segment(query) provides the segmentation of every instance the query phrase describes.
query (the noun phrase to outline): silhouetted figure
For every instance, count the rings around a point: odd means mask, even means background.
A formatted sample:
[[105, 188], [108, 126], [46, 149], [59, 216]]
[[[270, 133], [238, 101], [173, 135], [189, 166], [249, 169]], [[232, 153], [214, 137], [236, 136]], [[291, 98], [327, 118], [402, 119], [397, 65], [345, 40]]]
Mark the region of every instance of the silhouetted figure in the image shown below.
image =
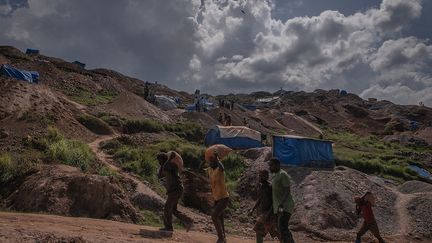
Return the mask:
[[232, 123], [231, 116], [229, 115], [225, 117], [225, 126], [232, 126]]
[[379, 229], [374, 216], [372, 208], [375, 204], [375, 199], [374, 195], [370, 192], [365, 192], [367, 193], [363, 196], [355, 199], [356, 207], [356, 213], [358, 214], [362, 213], [362, 214], [364, 221], [360, 229], [357, 234], [356, 241], [354, 242], [359, 243], [361, 243], [361, 237], [368, 231], [370, 231], [379, 241], [379, 243], [384, 243], [383, 239], [380, 235]]

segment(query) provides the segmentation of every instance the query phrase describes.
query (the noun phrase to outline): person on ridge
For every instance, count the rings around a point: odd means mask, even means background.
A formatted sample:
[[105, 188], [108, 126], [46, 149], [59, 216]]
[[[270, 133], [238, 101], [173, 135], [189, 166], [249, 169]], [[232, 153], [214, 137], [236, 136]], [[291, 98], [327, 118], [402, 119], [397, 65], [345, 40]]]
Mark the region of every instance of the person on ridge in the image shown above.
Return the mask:
[[359, 197], [355, 198], [356, 208], [356, 212], [358, 215], [361, 213], [364, 220], [364, 221], [359, 231], [358, 231], [355, 243], [361, 243], [361, 237], [369, 230], [379, 241], [379, 243], [383, 243], [385, 242], [381, 236], [380, 235], [379, 229], [374, 216], [372, 208], [375, 204], [375, 197], [371, 192], [367, 192], [361, 197]]
[[160, 165], [158, 176], [161, 180], [163, 178], [165, 183], [164, 184], [167, 192], [167, 199], [164, 206], [164, 227], [159, 230], [169, 231], [173, 231], [172, 219], [172, 215], [174, 215], [183, 223], [186, 228], [188, 232], [193, 225], [193, 220], [182, 212], [178, 211], [177, 206], [178, 202], [182, 195], [183, 191], [183, 187], [182, 182], [180, 178], [179, 172], [182, 172], [183, 168], [183, 161], [180, 155], [174, 151], [170, 151], [166, 153], [162, 152], [156, 155]]
[[214, 208], [211, 217], [215, 227], [217, 234], [218, 239], [216, 243], [226, 243], [226, 237], [224, 225], [224, 211], [227, 207], [229, 203], [229, 194], [225, 182], [225, 169], [219, 159], [217, 151], [213, 154], [215, 155], [210, 158], [209, 164], [209, 168], [207, 169], [211, 187], [212, 193], [214, 200]]
[[268, 232], [273, 238], [275, 237], [280, 238], [277, 229], [277, 220], [276, 216], [273, 211], [272, 198], [272, 187], [268, 180], [269, 180], [269, 172], [266, 170], [261, 170], [259, 173], [260, 186], [257, 193], [258, 198], [253, 208], [250, 212], [251, 215], [258, 207], [257, 215], [258, 217], [254, 226], [254, 230], [256, 233], [256, 243], [262, 243], [265, 236]]
[[280, 169], [280, 161], [276, 158], [272, 158], [269, 162], [270, 171], [272, 172], [272, 190], [273, 210], [274, 214], [277, 214], [277, 223], [280, 236], [280, 242], [287, 243], [294, 243], [294, 240], [290, 231], [288, 227], [289, 223], [289, 220], [292, 215], [294, 208], [294, 201], [291, 192], [290, 188], [291, 184], [289, 175], [285, 171]]

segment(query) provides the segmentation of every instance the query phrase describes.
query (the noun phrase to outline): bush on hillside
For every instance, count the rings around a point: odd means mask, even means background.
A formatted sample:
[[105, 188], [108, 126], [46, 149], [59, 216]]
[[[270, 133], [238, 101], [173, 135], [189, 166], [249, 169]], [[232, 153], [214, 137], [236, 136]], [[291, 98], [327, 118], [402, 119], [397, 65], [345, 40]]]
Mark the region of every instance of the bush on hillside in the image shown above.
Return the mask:
[[26, 174], [33, 170], [35, 167], [33, 163], [29, 160], [21, 158], [19, 159], [19, 163], [17, 162], [18, 160], [5, 153], [0, 153], [0, 184], [3, 184], [13, 180], [18, 177]]
[[64, 164], [72, 166], [79, 168], [84, 171], [88, 169], [92, 164], [94, 162], [95, 158], [93, 154], [88, 145], [76, 140], [69, 140], [63, 139], [49, 145], [46, 153], [52, 161], [53, 160], [58, 161]]
[[180, 123], [166, 124], [164, 126], [165, 130], [171, 132], [175, 133], [176, 135], [189, 141], [193, 141], [197, 142], [201, 141], [204, 137], [205, 133], [204, 128], [198, 124], [194, 123], [186, 122], [188, 123], [178, 122]]
[[101, 135], [107, 135], [112, 134], [112, 130], [107, 123], [96, 117], [89, 115], [81, 115], [77, 120], [88, 129], [94, 133]]
[[114, 159], [120, 163], [124, 169], [135, 173], [150, 181], [155, 181], [156, 177], [155, 178], [158, 165], [156, 158], [156, 154], [154, 151], [137, 149], [138, 148], [132, 148], [125, 146], [123, 146], [117, 150], [114, 155]]
[[164, 130], [163, 126], [157, 122], [156, 121], [148, 120], [127, 120], [125, 123], [123, 128], [125, 133], [130, 134], [144, 132], [160, 132]]
[[14, 177], [15, 172], [15, 168], [12, 162], [12, 159], [10, 155], [6, 154], [0, 154], [0, 184], [8, 181]]

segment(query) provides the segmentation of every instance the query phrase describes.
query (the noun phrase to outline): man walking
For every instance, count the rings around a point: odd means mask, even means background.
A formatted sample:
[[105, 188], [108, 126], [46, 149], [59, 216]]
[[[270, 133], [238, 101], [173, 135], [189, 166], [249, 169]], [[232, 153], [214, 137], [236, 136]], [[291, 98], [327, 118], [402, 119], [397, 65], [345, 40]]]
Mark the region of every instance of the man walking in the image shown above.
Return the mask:
[[210, 159], [210, 167], [207, 169], [210, 181], [213, 196], [214, 200], [214, 209], [211, 215], [217, 234], [218, 238], [217, 243], [226, 243], [226, 238], [224, 224], [224, 211], [228, 205], [229, 201], [229, 194], [225, 182], [225, 171], [224, 167], [220, 161], [216, 151]]
[[280, 161], [276, 158], [272, 158], [269, 162], [270, 171], [272, 172], [272, 192], [273, 206], [274, 214], [277, 214], [277, 222], [280, 235], [280, 241], [284, 243], [294, 243], [292, 235], [288, 227], [290, 218], [293, 212], [294, 208], [294, 202], [292, 196], [290, 192], [290, 186], [291, 184], [289, 175], [285, 171], [280, 169]]
[[186, 231], [189, 231], [193, 224], [193, 220], [183, 213], [177, 210], [177, 206], [178, 202], [182, 195], [183, 191], [183, 186], [179, 174], [179, 170], [182, 170], [182, 159], [180, 155], [174, 151], [172, 151], [165, 153], [159, 153], [156, 158], [161, 166], [159, 170], [158, 177], [160, 178], [164, 178], [165, 182], [164, 185], [166, 189], [168, 197], [164, 206], [164, 227], [159, 230], [169, 231], [173, 231], [172, 218], [173, 213], [186, 227]]

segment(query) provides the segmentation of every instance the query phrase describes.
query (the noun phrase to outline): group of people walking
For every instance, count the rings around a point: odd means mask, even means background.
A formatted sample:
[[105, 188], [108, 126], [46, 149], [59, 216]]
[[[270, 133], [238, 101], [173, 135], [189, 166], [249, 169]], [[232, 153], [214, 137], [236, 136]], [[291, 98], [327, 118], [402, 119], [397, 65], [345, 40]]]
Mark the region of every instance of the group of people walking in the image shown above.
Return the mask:
[[[282, 170], [280, 161], [276, 158], [271, 158], [268, 163], [269, 169], [271, 173], [271, 178], [268, 170], [263, 170], [259, 172], [259, 179], [258, 197], [254, 206], [249, 213], [251, 216], [256, 210], [257, 218], [254, 227], [256, 234], [256, 242], [261, 243], [267, 234], [274, 238], [277, 237], [282, 243], [293, 243], [294, 239], [288, 227], [290, 219], [294, 210], [294, 201], [291, 192], [291, 180], [286, 171]], [[167, 195], [167, 199], [164, 208], [164, 227], [159, 230], [173, 231], [172, 218], [174, 214], [184, 225], [188, 232], [193, 225], [193, 219], [181, 212], [177, 208], [177, 204], [183, 193], [183, 187], [180, 175], [183, 169], [183, 161], [180, 155], [176, 151], [171, 151], [166, 153], [162, 152], [157, 155], [160, 166], [158, 174], [159, 178], [163, 178]], [[224, 212], [230, 202], [230, 196], [226, 185], [225, 174], [225, 168], [221, 161], [218, 153], [214, 152], [212, 156], [206, 157], [209, 167], [206, 169], [214, 202], [214, 206], [211, 216], [217, 235], [217, 243], [223, 243], [227, 242], [224, 221]], [[363, 216], [364, 222], [357, 235], [356, 243], [361, 243], [360, 237], [369, 230], [378, 238], [380, 243], [384, 242], [380, 235], [377, 224], [372, 211], [372, 207], [375, 203], [375, 197], [370, 191], [362, 197], [355, 199], [357, 213]]]

